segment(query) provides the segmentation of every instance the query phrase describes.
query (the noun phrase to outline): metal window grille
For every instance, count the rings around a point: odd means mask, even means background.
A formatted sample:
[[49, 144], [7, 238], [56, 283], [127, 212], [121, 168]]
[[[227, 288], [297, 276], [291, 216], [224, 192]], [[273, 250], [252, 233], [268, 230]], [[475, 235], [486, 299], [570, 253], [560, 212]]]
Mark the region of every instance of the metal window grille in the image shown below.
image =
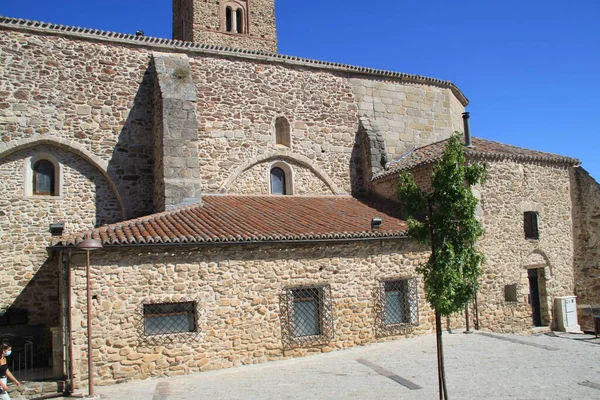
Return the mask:
[[143, 304], [144, 326], [144, 334], [147, 336], [194, 332], [196, 331], [195, 302], [178, 302], [180, 303]]
[[418, 305], [417, 282], [417, 278], [409, 278], [405, 279], [393, 280], [380, 282], [378, 293], [378, 322], [379, 334], [384, 336], [387, 335], [399, 334], [403, 331], [418, 325], [419, 318], [418, 313]]
[[334, 336], [333, 327], [333, 322], [331, 290], [329, 285], [319, 286], [286, 288], [281, 296], [280, 302], [281, 306], [282, 336], [284, 347], [289, 348], [304, 345], [323, 344], [332, 340]]

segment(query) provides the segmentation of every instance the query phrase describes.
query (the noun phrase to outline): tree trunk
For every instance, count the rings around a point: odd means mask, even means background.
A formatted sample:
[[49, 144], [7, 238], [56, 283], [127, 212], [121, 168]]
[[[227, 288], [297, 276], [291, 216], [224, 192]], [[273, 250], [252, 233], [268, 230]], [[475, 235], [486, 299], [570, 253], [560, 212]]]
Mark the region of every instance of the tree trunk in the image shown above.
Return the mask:
[[435, 312], [436, 324], [436, 341], [437, 349], [438, 371], [439, 398], [440, 399], [448, 400], [448, 396], [446, 384], [444, 362], [443, 352], [442, 335], [442, 329], [441, 316], [438, 311]]

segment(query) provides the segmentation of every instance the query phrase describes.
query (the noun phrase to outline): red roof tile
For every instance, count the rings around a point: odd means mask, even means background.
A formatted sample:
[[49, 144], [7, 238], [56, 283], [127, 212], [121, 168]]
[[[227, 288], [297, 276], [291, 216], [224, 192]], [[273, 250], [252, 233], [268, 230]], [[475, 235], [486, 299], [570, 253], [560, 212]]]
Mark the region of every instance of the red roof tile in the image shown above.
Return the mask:
[[[472, 137], [472, 141], [473, 147], [466, 149], [466, 155], [471, 158], [493, 160], [511, 159], [516, 161], [533, 162], [540, 162], [575, 165], [580, 164], [579, 160], [572, 158], [550, 153], [527, 149], [506, 144], [485, 139]], [[443, 153], [447, 140], [443, 140], [435, 143], [418, 148], [399, 160], [392, 162], [390, 168], [374, 176], [373, 180], [396, 174], [401, 171], [432, 163], [440, 159]]]
[[[406, 222], [388, 215], [349, 196], [324, 196], [316, 197], [294, 196], [203, 196], [203, 203], [148, 216], [96, 228], [83, 233], [57, 239], [54, 246], [73, 246], [90, 237], [100, 240], [105, 245], [120, 245], [194, 243], [223, 243], [322, 240], [340, 240], [368, 238], [395, 238], [404, 237], [407, 226]], [[371, 220], [375, 217], [382, 217], [382, 223], [379, 229], [371, 229]]]

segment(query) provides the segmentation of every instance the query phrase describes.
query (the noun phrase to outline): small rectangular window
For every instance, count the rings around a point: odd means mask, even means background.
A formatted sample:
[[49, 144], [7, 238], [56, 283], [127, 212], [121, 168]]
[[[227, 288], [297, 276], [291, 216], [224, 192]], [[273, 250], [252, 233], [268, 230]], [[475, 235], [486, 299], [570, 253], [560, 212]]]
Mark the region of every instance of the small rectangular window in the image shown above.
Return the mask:
[[144, 304], [143, 308], [144, 316], [144, 333], [146, 336], [167, 334], [192, 332], [196, 332], [196, 323], [195, 312], [196, 306], [195, 302], [181, 302], [179, 303]]
[[382, 282], [383, 314], [382, 320], [384, 325], [388, 326], [393, 325], [409, 325], [418, 324], [418, 303], [416, 286], [417, 282], [415, 278], [387, 281]]
[[524, 230], [526, 239], [535, 239], [535, 240], [539, 239], [538, 224], [538, 213], [529, 211], [524, 213]]
[[286, 288], [281, 298], [282, 320], [282, 338], [286, 347], [290, 347], [301, 344], [311, 344], [327, 342], [333, 338], [333, 330], [331, 292], [330, 286], [326, 285], [318, 286]]
[[319, 335], [321, 332], [321, 326], [320, 315], [321, 301], [318, 289], [314, 288], [306, 288], [304, 289], [295, 289], [293, 292], [294, 337], [299, 337], [315, 335]]
[[506, 285], [505, 288], [505, 301], [508, 302], [517, 302], [517, 284], [512, 284], [510, 285]]

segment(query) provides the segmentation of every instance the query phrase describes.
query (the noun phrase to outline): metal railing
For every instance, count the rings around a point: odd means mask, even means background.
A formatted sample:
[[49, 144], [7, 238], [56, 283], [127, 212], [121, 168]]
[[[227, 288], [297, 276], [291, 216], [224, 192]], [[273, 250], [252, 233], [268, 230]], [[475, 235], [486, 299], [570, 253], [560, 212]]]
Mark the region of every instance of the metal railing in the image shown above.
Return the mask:
[[52, 354], [48, 354], [44, 347], [40, 346], [39, 339], [34, 336], [26, 336], [20, 337], [10, 334], [0, 335], [0, 342], [12, 345], [12, 351], [11, 355], [7, 357], [7, 363], [12, 374], [20, 381], [40, 381], [53, 379]]

